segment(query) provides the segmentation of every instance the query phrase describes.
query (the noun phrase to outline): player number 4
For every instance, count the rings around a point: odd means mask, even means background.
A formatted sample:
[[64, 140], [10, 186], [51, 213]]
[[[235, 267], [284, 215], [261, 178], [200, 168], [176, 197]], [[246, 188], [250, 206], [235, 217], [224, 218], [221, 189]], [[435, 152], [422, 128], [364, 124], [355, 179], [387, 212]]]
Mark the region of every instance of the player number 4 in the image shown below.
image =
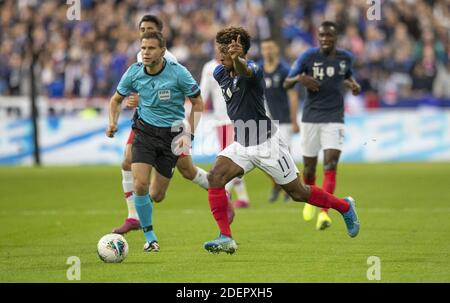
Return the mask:
[[311, 68], [313, 69], [313, 77], [317, 79], [323, 80], [324, 75], [324, 71], [323, 67], [315, 67]]

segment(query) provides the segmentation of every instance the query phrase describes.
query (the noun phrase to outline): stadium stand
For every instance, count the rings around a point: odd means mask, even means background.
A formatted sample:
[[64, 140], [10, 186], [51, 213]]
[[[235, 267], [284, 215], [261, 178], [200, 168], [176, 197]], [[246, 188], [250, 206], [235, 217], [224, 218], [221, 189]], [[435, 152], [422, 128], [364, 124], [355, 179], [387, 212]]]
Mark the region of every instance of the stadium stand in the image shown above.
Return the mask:
[[213, 55], [214, 35], [222, 25], [240, 25], [248, 29], [255, 41], [249, 56], [255, 59], [259, 58], [258, 41], [273, 35], [281, 42], [287, 61], [292, 62], [300, 52], [316, 44], [315, 28], [325, 19], [338, 22], [341, 34], [340, 46], [351, 50], [355, 55], [355, 70], [357, 78], [363, 87], [365, 108], [392, 107], [413, 107], [423, 105], [450, 106], [450, 3], [444, 0], [381, 1], [381, 20], [367, 20], [368, 5], [365, 0], [293, 0], [279, 1], [265, 0], [209, 1], [205, 0], [161, 1], [156, 0], [140, 1], [136, 0], [114, 1], [81, 0], [81, 20], [69, 21], [66, 15], [68, 7], [65, 1], [43, 0], [0, 0], [0, 96], [14, 96], [27, 95], [29, 91], [29, 66], [31, 52], [27, 44], [27, 29], [30, 22], [33, 26], [34, 48], [38, 53], [38, 86], [40, 94], [53, 98], [70, 97], [108, 97], [112, 93], [122, 74], [135, 59], [139, 47], [137, 27], [138, 20], [146, 13], [157, 14], [165, 24], [163, 32], [168, 41], [168, 48], [178, 59], [192, 71], [195, 78], [199, 81], [201, 68]]

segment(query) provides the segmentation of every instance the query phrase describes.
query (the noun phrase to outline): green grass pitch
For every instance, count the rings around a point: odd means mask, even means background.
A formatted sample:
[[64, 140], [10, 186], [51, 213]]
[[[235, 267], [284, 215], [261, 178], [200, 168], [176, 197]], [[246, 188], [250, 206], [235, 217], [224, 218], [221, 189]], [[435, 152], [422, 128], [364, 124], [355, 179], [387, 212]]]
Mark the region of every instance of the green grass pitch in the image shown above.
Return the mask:
[[232, 229], [239, 248], [235, 255], [211, 255], [202, 248], [203, 242], [217, 236], [218, 230], [209, 209], [206, 192], [176, 174], [169, 188], [165, 201], [154, 208], [154, 226], [161, 245], [161, 252], [148, 254], [142, 251], [144, 240], [142, 232], [133, 232], [126, 235], [130, 250], [127, 258], [122, 264], [105, 264], [96, 256], [96, 245], [100, 237], [122, 222], [126, 213], [126, 205], [122, 196], [120, 167], [72, 167], [28, 168], [0, 167], [0, 282], [67, 282], [67, 257], [76, 256], [81, 259], [81, 282], [333, 282], [372, 282], [367, 279], [368, 257], [377, 255], [381, 262], [381, 282], [450, 282], [450, 163], [403, 163], [399, 164], [340, 164], [336, 195], [341, 196], [350, 194], [355, 198], [361, 223], [361, 233], [354, 239], [348, 238], [342, 218], [336, 211], [330, 211], [334, 224], [326, 231], [315, 231], [315, 221], [304, 222], [301, 215], [302, 203], [278, 201], [272, 205], [266, 201], [272, 183], [258, 169], [245, 176], [252, 204], [249, 209], [238, 209]]

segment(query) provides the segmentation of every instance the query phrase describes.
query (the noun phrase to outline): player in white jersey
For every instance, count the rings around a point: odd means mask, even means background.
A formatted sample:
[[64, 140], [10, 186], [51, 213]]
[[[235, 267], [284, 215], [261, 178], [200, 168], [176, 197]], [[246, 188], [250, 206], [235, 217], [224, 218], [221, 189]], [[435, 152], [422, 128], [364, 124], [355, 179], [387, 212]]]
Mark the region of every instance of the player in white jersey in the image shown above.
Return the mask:
[[[232, 123], [228, 116], [226, 106], [220, 86], [214, 78], [213, 73], [216, 67], [220, 64], [218, 60], [218, 51], [216, 48], [215, 53], [215, 58], [209, 61], [203, 66], [200, 84], [202, 99], [205, 100], [211, 99], [213, 106], [213, 113], [216, 125], [216, 130], [221, 151], [234, 141], [234, 128]], [[229, 194], [234, 187], [238, 199], [233, 202], [233, 206], [236, 208], [245, 208], [249, 206], [250, 202], [247, 191], [244, 178], [235, 178], [227, 184], [226, 189]]]
[[[122, 183], [125, 197], [128, 208], [128, 216], [122, 225], [113, 229], [113, 233], [124, 234], [132, 230], [139, 230], [141, 227], [135, 207], [133, 199], [133, 192], [134, 188], [133, 179], [133, 175], [131, 169], [131, 146], [134, 136], [133, 130], [131, 130], [127, 143], [122, 164]], [[189, 155], [182, 154], [177, 161], [177, 168], [183, 177], [197, 184], [204, 189], [208, 189], [207, 172], [201, 168], [194, 165], [192, 161], [192, 157]], [[159, 18], [153, 15], [144, 15], [139, 24], [140, 37], [147, 32], [155, 31], [162, 32], [163, 24]], [[139, 101], [139, 95], [131, 95], [126, 102], [129, 107], [136, 107]], [[166, 50], [164, 58], [168, 60], [177, 62], [177, 58], [167, 50]], [[230, 220], [234, 217], [234, 212], [230, 203], [228, 213]], [[142, 63], [142, 55], [140, 51], [137, 55], [137, 61]]]

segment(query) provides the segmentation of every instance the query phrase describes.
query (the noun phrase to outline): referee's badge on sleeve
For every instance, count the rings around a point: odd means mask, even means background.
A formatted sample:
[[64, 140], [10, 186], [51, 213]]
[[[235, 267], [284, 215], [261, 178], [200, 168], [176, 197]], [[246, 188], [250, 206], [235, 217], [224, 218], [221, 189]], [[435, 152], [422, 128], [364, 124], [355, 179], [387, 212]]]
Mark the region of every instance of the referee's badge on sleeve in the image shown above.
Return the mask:
[[159, 90], [158, 92], [158, 96], [160, 101], [169, 101], [171, 98], [171, 91], [169, 90]]

